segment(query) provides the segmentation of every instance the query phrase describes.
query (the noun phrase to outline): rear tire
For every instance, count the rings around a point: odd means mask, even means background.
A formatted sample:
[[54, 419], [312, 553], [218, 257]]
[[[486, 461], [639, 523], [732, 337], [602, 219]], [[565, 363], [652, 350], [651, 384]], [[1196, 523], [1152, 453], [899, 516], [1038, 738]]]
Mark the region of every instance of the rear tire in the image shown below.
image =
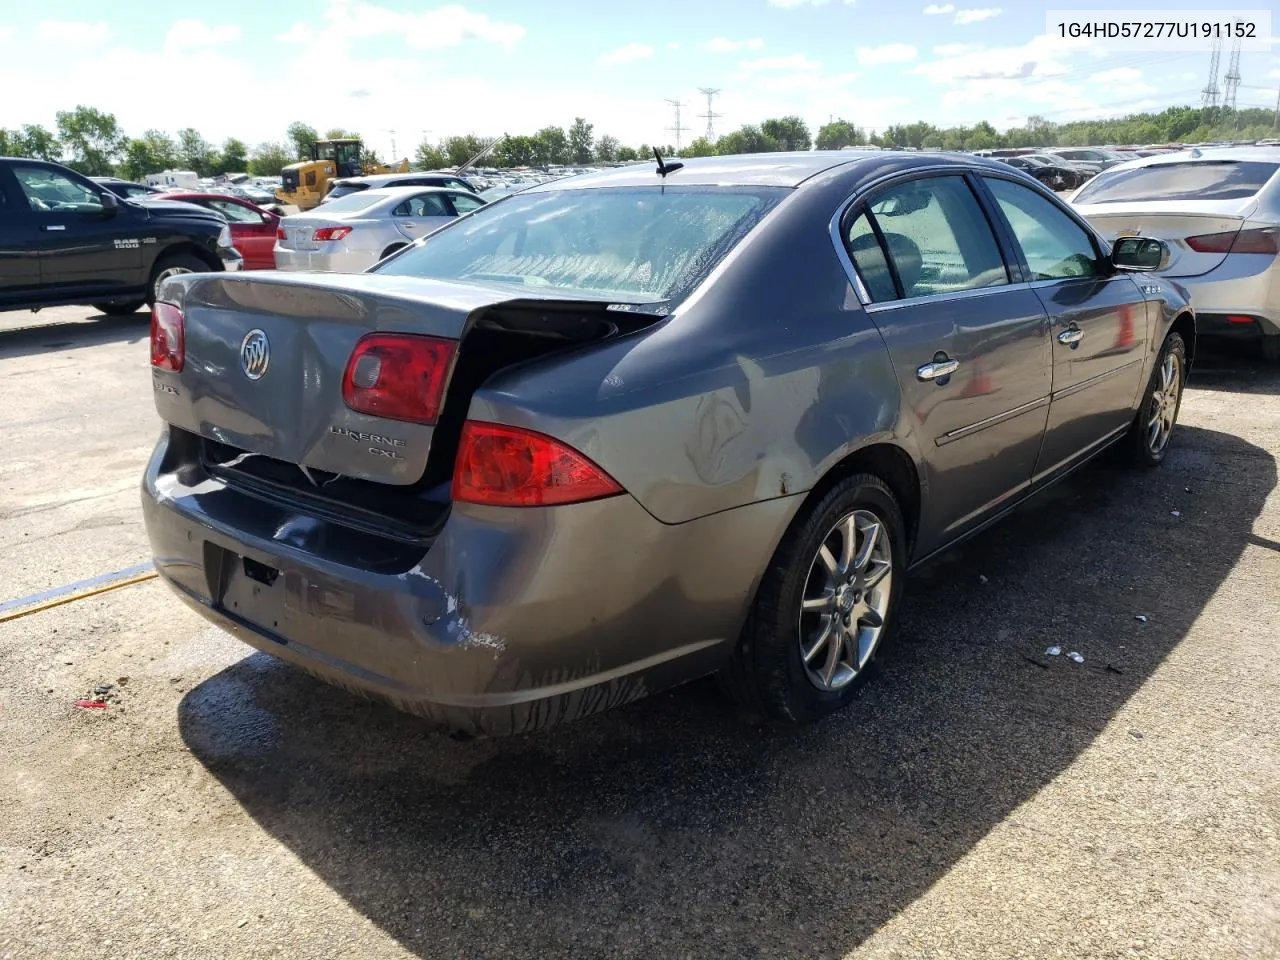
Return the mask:
[[159, 298], [159, 290], [164, 281], [170, 277], [188, 273], [210, 272], [212, 269], [205, 262], [190, 254], [179, 253], [166, 256], [160, 259], [153, 269], [149, 287], [149, 295], [146, 303], [153, 304]]
[[383, 251], [379, 258], [379, 261], [385, 259], [395, 253], [405, 248], [409, 244], [392, 244]]
[[1265, 335], [1261, 338], [1260, 345], [1261, 355], [1264, 361], [1271, 363], [1280, 363], [1280, 335]]
[[125, 316], [133, 314], [146, 305], [145, 299], [136, 301], [92, 304], [91, 307], [100, 313], [110, 316]]
[[717, 677], [723, 689], [737, 701], [778, 721], [810, 723], [847, 706], [872, 671], [872, 661], [891, 633], [902, 590], [907, 553], [905, 521], [894, 496], [880, 478], [870, 474], [859, 474], [843, 479], [796, 520], [781, 541], [765, 573], [733, 657]]
[[1132, 465], [1147, 468], [1158, 466], [1165, 459], [1176, 423], [1186, 377], [1186, 351], [1184, 342], [1178, 333], [1170, 332], [1162, 346], [1141, 403], [1129, 431], [1120, 443], [1126, 448], [1127, 458]]

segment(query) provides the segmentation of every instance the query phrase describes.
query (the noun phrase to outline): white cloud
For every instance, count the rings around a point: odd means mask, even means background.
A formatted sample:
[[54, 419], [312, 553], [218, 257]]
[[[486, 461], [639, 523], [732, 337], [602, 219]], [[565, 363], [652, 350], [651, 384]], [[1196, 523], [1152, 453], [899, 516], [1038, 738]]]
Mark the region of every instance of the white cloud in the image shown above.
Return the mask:
[[607, 66], [616, 65], [634, 62], [652, 57], [655, 51], [653, 47], [645, 44], [631, 43], [600, 55], [597, 59], [597, 64]]
[[14, 31], [11, 27], [0, 26], [0, 44], [6, 41], [13, 35]]
[[[1280, 78], [1280, 69], [1276, 69], [1270, 71], [1267, 75], [1269, 79], [1275, 79]], [[1193, 73], [1191, 76], [1195, 76]]]
[[471, 11], [458, 4], [450, 4], [420, 13], [399, 12], [367, 3], [351, 3], [346, 0], [332, 0], [324, 18], [329, 22], [328, 33], [357, 38], [399, 34], [410, 47], [420, 51], [458, 46], [467, 40], [481, 40], [510, 50], [515, 47], [527, 32], [522, 25], [492, 19], [489, 15]]
[[728, 53], [746, 50], [755, 50], [763, 48], [764, 44], [763, 39], [755, 38], [740, 40], [732, 40], [723, 36], [713, 38], [700, 45], [703, 50], [713, 53]]
[[[769, 6], [785, 9], [791, 9], [807, 5], [816, 6], [822, 6], [829, 2], [829, 0], [766, 0]], [[856, 4], [856, 0], [843, 0], [844, 5], [852, 6]]]
[[944, 4], [931, 4], [924, 8], [923, 13], [930, 16], [935, 15], [944, 15], [954, 13], [956, 8], [951, 2]]
[[776, 75], [772, 74], [763, 74], [753, 80], [750, 90], [763, 94], [773, 94], [794, 95], [801, 92], [822, 93], [850, 86], [861, 74], [857, 72], [850, 72], [830, 76], [811, 71]]
[[[1187, 81], [1197, 80], [1200, 77], [1197, 73], [1190, 71], [1180, 74], [1180, 80]], [[1276, 75], [1280, 75], [1280, 71], [1276, 71]]]
[[311, 25], [304, 22], [295, 22], [288, 30], [283, 33], [276, 35], [275, 40], [282, 43], [304, 45], [312, 43], [315, 38], [315, 32]]
[[814, 60], [803, 54], [794, 54], [786, 56], [760, 58], [744, 61], [739, 64], [741, 69], [749, 71], [814, 71], [821, 70], [822, 62]]
[[1002, 13], [1002, 8], [972, 8], [958, 10], [955, 15], [954, 22], [959, 25], [966, 25], [981, 22], [996, 17]]
[[667, 44], [667, 49], [674, 51], [680, 49], [680, 43], [677, 41], [672, 41]]
[[210, 46], [233, 41], [239, 38], [242, 29], [237, 25], [233, 24], [211, 27], [199, 19], [182, 19], [175, 22], [165, 36], [164, 45], [171, 49], [179, 49]]
[[891, 43], [876, 47], [858, 47], [855, 52], [859, 63], [866, 65], [880, 65], [894, 63], [910, 62], [917, 58], [917, 49], [911, 44]]
[[39, 38], [46, 41], [81, 47], [100, 46], [110, 35], [110, 30], [106, 23], [92, 23], [81, 21], [60, 21], [46, 20], [37, 24], [36, 33]]
[[974, 52], [983, 48], [982, 44], [951, 43], [936, 46], [932, 48], [932, 53], [938, 57], [957, 57], [965, 54]]
[[1101, 85], [1120, 83], [1128, 84], [1138, 80], [1142, 77], [1142, 70], [1130, 67], [1120, 67], [1093, 73], [1089, 78], [1090, 82]]

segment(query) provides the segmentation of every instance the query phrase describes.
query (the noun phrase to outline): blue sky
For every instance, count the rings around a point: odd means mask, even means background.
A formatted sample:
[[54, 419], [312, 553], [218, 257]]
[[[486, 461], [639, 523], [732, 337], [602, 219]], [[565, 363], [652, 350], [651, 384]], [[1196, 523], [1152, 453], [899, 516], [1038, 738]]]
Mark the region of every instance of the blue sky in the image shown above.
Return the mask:
[[[214, 141], [233, 134], [251, 142], [280, 138], [291, 119], [356, 129], [385, 155], [409, 153], [419, 140], [454, 133], [524, 132], [584, 115], [596, 128], [631, 143], [674, 141], [672, 99], [684, 100], [685, 142], [706, 130], [704, 86], [720, 88], [718, 131], [794, 112], [816, 127], [834, 115], [873, 128], [917, 118], [944, 125], [988, 120], [1002, 129], [1036, 113], [1060, 121], [1198, 101], [1208, 68], [1208, 52], [1110, 51], [1088, 41], [1066, 46], [1045, 37], [1045, 10], [1068, 4], [1004, 0], [935, 4], [914, 0], [651, 0], [615, 5], [584, 0], [461, 0], [456, 4], [421, 0], [273, 0], [223, 0], [176, 12], [183, 5], [133, 1], [52, 0], [23, 5], [7, 0], [0, 24], [0, 127], [35, 121], [52, 126], [55, 112], [84, 102], [115, 113], [129, 133], [194, 126]], [[1280, 75], [1280, 45], [1243, 54], [1239, 104], [1274, 106]], [[1126, 0], [1128, 9], [1202, 9], [1213, 4]]]

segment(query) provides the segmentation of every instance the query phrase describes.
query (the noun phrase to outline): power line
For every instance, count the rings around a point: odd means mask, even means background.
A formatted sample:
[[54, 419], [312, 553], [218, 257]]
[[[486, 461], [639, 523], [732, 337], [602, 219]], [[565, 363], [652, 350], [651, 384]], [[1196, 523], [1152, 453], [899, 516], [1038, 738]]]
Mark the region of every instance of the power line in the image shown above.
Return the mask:
[[699, 92], [705, 96], [707, 101], [707, 112], [699, 117], [707, 120], [707, 124], [705, 136], [710, 143], [716, 140], [713, 123], [714, 119], [723, 117], [723, 114], [714, 112], [713, 107], [713, 98], [721, 93], [721, 90], [717, 88], [699, 88]]
[[682, 101], [674, 99], [668, 99], [664, 101], [673, 106], [675, 119], [674, 126], [665, 129], [674, 132], [675, 138], [675, 148], [677, 155], [680, 151], [681, 147], [681, 133], [689, 128], [683, 126], [681, 122], [681, 109], [684, 105]]
[[1240, 73], [1241, 39], [1238, 35], [1234, 40], [1232, 45], [1228, 70], [1224, 77], [1225, 83], [1224, 106], [1232, 110], [1236, 108], [1237, 91], [1241, 78]]
[[1202, 91], [1202, 107], [1213, 107], [1218, 105], [1219, 90], [1217, 82], [1221, 52], [1221, 40], [1219, 36], [1214, 41], [1211, 48], [1210, 63], [1208, 81]]

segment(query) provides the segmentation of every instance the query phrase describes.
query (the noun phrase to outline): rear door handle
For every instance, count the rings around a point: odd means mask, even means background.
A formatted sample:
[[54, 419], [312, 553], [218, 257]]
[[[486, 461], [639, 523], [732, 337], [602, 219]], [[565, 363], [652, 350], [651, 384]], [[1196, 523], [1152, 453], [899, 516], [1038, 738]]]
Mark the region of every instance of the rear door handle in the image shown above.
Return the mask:
[[952, 359], [938, 361], [936, 360], [919, 366], [917, 370], [917, 378], [922, 381], [929, 381], [948, 376], [956, 371], [959, 366], [959, 361]]
[[1060, 333], [1057, 338], [1059, 342], [1065, 345], [1073, 345], [1079, 343], [1084, 337], [1084, 331], [1075, 326]]
[[49, 224], [40, 226], [43, 231], [66, 231], [66, 226], [61, 224]]

